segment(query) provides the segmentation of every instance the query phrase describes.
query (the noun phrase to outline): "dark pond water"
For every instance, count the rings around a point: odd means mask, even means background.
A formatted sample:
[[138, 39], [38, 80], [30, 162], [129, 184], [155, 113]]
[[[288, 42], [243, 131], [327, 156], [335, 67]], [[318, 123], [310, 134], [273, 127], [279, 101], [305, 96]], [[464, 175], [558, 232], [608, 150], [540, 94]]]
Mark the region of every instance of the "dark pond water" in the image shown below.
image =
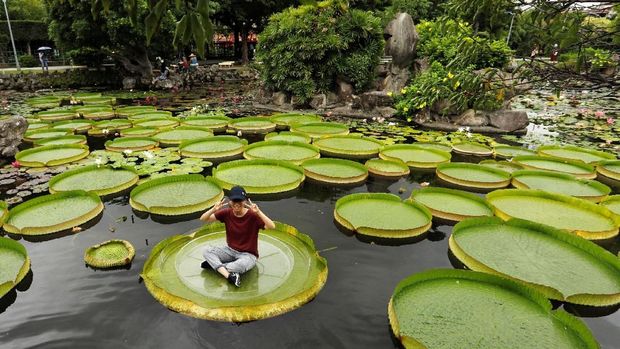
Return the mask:
[[[428, 238], [418, 243], [400, 246], [385, 246], [362, 242], [339, 231], [333, 223], [333, 207], [338, 198], [354, 192], [390, 192], [405, 198], [423, 181], [433, 182], [432, 176], [405, 179], [395, 182], [369, 180], [366, 184], [353, 188], [330, 188], [307, 183], [292, 197], [272, 201], [255, 200], [271, 218], [294, 226], [312, 237], [321, 253], [328, 260], [329, 274], [326, 285], [314, 300], [299, 309], [274, 318], [242, 324], [221, 323], [196, 319], [170, 311], [155, 300], [140, 281], [139, 274], [148, 255], [155, 244], [170, 235], [189, 233], [202, 225], [197, 219], [169, 224], [157, 223], [150, 219], [131, 218], [132, 212], [125, 196], [108, 201], [103, 216], [94, 227], [77, 234], [43, 242], [22, 241], [31, 256], [33, 277], [28, 289], [17, 293], [13, 303], [0, 316], [0, 348], [7, 348], [391, 348], [395, 346], [391, 336], [387, 318], [387, 304], [396, 284], [408, 275], [432, 268], [452, 268], [448, 256], [447, 238], [452, 230], [447, 226], [434, 227]], [[83, 253], [88, 246], [113, 238], [128, 239], [136, 248], [136, 257], [130, 270], [96, 271], [84, 266]], [[605, 316], [584, 319], [604, 349], [618, 348], [620, 344], [620, 312]], [[123, 216], [130, 217], [125, 221], [119, 220]], [[9, 294], [5, 303], [13, 300]]]

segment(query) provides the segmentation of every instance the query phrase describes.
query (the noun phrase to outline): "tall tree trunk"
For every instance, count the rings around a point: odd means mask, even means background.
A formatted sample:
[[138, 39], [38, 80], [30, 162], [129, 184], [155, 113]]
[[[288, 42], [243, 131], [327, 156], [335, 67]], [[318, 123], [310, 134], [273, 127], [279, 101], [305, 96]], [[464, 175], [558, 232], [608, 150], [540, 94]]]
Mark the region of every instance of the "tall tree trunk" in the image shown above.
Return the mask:
[[149, 59], [146, 47], [133, 47], [124, 49], [123, 52], [109, 53], [121, 64], [124, 69], [133, 76], [136, 76], [140, 78], [142, 84], [150, 84], [153, 77], [152, 65]]
[[240, 44], [239, 35], [240, 31], [238, 27], [236, 26], [235, 25], [234, 32], [234, 57], [235, 59], [239, 57], [240, 51]]
[[31, 42], [29, 41], [27, 41], [27, 53], [28, 55], [32, 55], [31, 44]]
[[248, 47], [248, 32], [246, 27], [244, 26], [242, 30], [242, 35], [241, 56], [242, 64], [246, 66], [249, 62]]

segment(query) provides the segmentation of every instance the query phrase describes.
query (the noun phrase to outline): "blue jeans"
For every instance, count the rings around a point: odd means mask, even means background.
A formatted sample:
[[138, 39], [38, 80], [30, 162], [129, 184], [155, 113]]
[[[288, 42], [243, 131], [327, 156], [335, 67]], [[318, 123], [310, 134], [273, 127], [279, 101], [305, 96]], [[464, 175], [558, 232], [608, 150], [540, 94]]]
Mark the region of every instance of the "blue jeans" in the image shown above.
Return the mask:
[[209, 265], [215, 270], [223, 267], [230, 272], [238, 273], [242, 274], [250, 270], [256, 265], [257, 257], [250, 253], [237, 251], [227, 246], [219, 247], [209, 246], [203, 251], [203, 256]]

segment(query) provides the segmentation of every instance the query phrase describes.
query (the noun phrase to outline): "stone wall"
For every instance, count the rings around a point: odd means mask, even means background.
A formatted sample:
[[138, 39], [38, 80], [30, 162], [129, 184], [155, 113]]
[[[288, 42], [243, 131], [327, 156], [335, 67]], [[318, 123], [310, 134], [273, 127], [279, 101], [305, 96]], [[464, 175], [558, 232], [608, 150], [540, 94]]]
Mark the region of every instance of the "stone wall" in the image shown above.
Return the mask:
[[64, 71], [51, 71], [47, 73], [29, 72], [22, 74], [0, 74], [0, 90], [34, 91], [44, 89], [64, 89], [94, 87], [98, 87], [121, 88], [122, 79], [119, 73], [114, 69], [112, 67], [99, 69], [80, 69]]

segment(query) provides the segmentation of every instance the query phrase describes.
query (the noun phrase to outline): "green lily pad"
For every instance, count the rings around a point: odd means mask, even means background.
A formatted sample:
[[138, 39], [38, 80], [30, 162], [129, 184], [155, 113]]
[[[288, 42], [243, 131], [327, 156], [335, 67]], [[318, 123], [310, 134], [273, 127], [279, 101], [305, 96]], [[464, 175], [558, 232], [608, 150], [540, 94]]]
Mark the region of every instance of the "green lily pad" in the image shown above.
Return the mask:
[[265, 134], [274, 131], [277, 125], [267, 118], [255, 117], [243, 117], [241, 118], [233, 119], [228, 123], [228, 127], [233, 130], [241, 132], [245, 134]]
[[459, 143], [453, 144], [452, 149], [454, 152], [467, 155], [484, 156], [489, 156], [493, 154], [493, 149], [485, 145], [478, 143], [466, 142]]
[[50, 123], [44, 122], [31, 122], [30, 118], [27, 131], [39, 130], [42, 129], [48, 128], [52, 125]]
[[0, 299], [24, 279], [30, 269], [31, 262], [27, 252], [23, 245], [18, 242], [6, 237], [0, 237], [0, 261], [3, 261], [0, 264]]
[[49, 126], [53, 129], [62, 130], [69, 130], [78, 133], [84, 133], [89, 129], [93, 127], [94, 122], [91, 120], [70, 120], [66, 121], [55, 122]]
[[39, 119], [43, 121], [59, 121], [70, 120], [75, 119], [79, 117], [78, 113], [72, 110], [68, 109], [61, 109], [59, 110], [53, 110], [41, 111], [36, 114]]
[[179, 148], [180, 154], [185, 157], [192, 157], [205, 159], [213, 161], [222, 161], [239, 157], [243, 154], [244, 149], [247, 144], [247, 140], [239, 138], [235, 136], [215, 136], [206, 138], [182, 142]]
[[297, 165], [309, 159], [315, 159], [320, 157], [319, 149], [316, 146], [305, 143], [281, 141], [264, 141], [260, 142], [254, 143], [246, 147], [243, 154], [246, 159], [268, 159], [288, 161]]
[[146, 212], [153, 214], [171, 216], [189, 214], [205, 210], [212, 206], [223, 198], [224, 194], [221, 187], [210, 177], [206, 177], [196, 174], [168, 176], [151, 180], [139, 185], [131, 191], [129, 203], [135, 210]]
[[87, 145], [87, 138], [83, 135], [68, 135], [64, 136], [49, 138], [45, 138], [37, 140], [33, 143], [36, 146], [57, 145], [74, 144], [78, 144]]
[[503, 158], [512, 158], [516, 156], [529, 155], [536, 155], [536, 152], [532, 150], [523, 147], [503, 145], [495, 145], [494, 148], [494, 153], [496, 157]]
[[7, 203], [4, 201], [0, 201], [0, 229], [8, 216], [8, 214], [9, 212]]
[[331, 136], [318, 139], [313, 142], [314, 146], [318, 147], [323, 155], [349, 159], [369, 159], [377, 156], [379, 152], [383, 147], [383, 143], [373, 138], [354, 135], [347, 135], [345, 136]]
[[412, 144], [414, 145], [421, 148], [429, 149], [433, 149], [450, 153], [452, 149], [452, 146], [446, 144], [434, 142], [417, 142]]
[[488, 167], [493, 168], [504, 171], [510, 173], [512, 173], [519, 170], [523, 170], [523, 166], [519, 165], [519, 164], [507, 161], [485, 160], [479, 162], [479, 164]]
[[571, 160], [579, 160], [588, 163], [593, 163], [604, 160], [616, 160], [616, 156], [612, 154], [596, 150], [589, 149], [572, 146], [556, 146], [550, 145], [548, 146], [542, 146], [538, 148], [538, 152], [540, 155], [553, 156], [553, 157]]
[[611, 195], [613, 196], [608, 196], [607, 198], [600, 202], [600, 205], [607, 208], [614, 213], [619, 216], [620, 216], [620, 195]]
[[215, 132], [220, 132], [226, 130], [231, 119], [231, 118], [224, 116], [207, 116], [203, 117], [193, 116], [187, 118], [181, 122], [182, 125], [191, 126], [202, 127], [207, 128]]
[[199, 127], [185, 126], [181, 126], [170, 130], [165, 130], [160, 132], [153, 136], [154, 139], [158, 140], [161, 146], [176, 146], [180, 145], [184, 141], [188, 141], [197, 139], [201, 139], [206, 137], [213, 136], [213, 134], [210, 130], [203, 128]]
[[172, 117], [172, 113], [168, 111], [157, 110], [154, 110], [150, 111], [144, 111], [139, 113], [135, 113], [128, 115], [128, 119], [134, 121], [150, 120], [163, 119], [167, 119]]
[[451, 252], [471, 270], [485, 272], [523, 282], [539, 291], [549, 298], [570, 303], [593, 306], [610, 306], [620, 303], [620, 261], [611, 253], [591, 242], [557, 229], [523, 220], [514, 219], [504, 223], [500, 218], [471, 219], [456, 225], [449, 240]]
[[105, 269], [106, 268], [111, 268], [123, 266], [130, 264], [135, 255], [135, 249], [131, 243], [125, 240], [108, 240], [108, 241], [89, 247], [84, 254], [84, 260], [86, 264], [92, 267]]
[[437, 166], [436, 173], [439, 178], [449, 183], [463, 188], [484, 189], [495, 189], [507, 187], [510, 183], [511, 177], [510, 173], [493, 168], [477, 164], [465, 163], [447, 163]]
[[26, 99], [25, 102], [29, 105], [36, 108], [48, 108], [57, 107], [59, 106], [61, 101], [61, 97], [51, 95], [53, 96], [48, 96], [34, 97]]
[[414, 190], [411, 195], [411, 199], [423, 205], [429, 209], [433, 216], [453, 222], [461, 221], [468, 218], [475, 217], [493, 216], [493, 208], [487, 203], [485, 199], [473, 194], [464, 191], [445, 188], [431, 187], [427, 187], [419, 190]]
[[314, 123], [300, 124], [295, 124], [291, 125], [291, 132], [297, 132], [306, 134], [312, 138], [319, 138], [327, 136], [344, 135], [349, 134], [349, 128], [345, 125], [337, 123], [329, 122], [318, 122]]
[[363, 183], [368, 176], [368, 169], [363, 165], [357, 162], [349, 160], [329, 158], [324, 158], [320, 159], [314, 159], [303, 162], [302, 166], [304, 169], [306, 177], [322, 183], [335, 184], [356, 184]]
[[282, 314], [297, 308], [306, 303], [316, 296], [325, 283], [328, 271], [326, 261], [318, 254], [310, 237], [297, 231], [294, 227], [277, 223], [275, 229], [261, 231], [259, 235], [259, 256], [256, 267], [242, 275], [240, 289], [228, 284], [226, 280], [214, 272], [202, 269], [200, 265], [203, 250], [208, 246], [225, 246], [225, 227], [220, 222], [206, 226], [193, 234], [171, 236], [156, 245], [145, 263], [141, 276], [148, 290], [157, 300], [170, 309], [193, 317], [212, 320], [240, 322], [258, 320]]
[[600, 182], [578, 178], [568, 174], [548, 171], [526, 170], [521, 170], [513, 173], [512, 185], [519, 189], [537, 189], [576, 197], [596, 202], [600, 201], [610, 194], [611, 189]]
[[152, 112], [157, 110], [155, 106], [128, 106], [124, 107], [116, 108], [116, 114], [121, 117], [126, 117], [126, 118], [132, 115], [137, 114], [148, 112]]
[[597, 165], [596, 170], [598, 174], [610, 179], [620, 182], [620, 160], [615, 160], [611, 161], [602, 161]]
[[519, 218], [565, 230], [589, 240], [603, 240], [617, 236], [620, 224], [620, 218], [614, 216], [613, 212], [604, 207], [599, 206], [589, 201], [559, 194], [545, 192], [539, 190], [508, 189], [498, 190], [487, 194], [487, 200], [493, 206], [495, 215], [505, 220], [512, 218]]
[[336, 203], [334, 213], [335, 220], [348, 230], [367, 236], [392, 239], [402, 239], [420, 236], [430, 229], [432, 216], [430, 212], [423, 206], [412, 201], [403, 201], [396, 195], [384, 193], [357, 193], [342, 197]]
[[598, 344], [584, 323], [562, 310], [552, 310], [552, 305], [543, 295], [519, 283], [490, 274], [459, 270], [445, 270], [437, 269], [415, 274], [404, 279], [396, 287], [388, 305], [388, 315], [391, 328], [396, 338], [407, 348], [482, 348], [486, 349], [515, 348], [599, 348]]
[[91, 106], [87, 106], [76, 108], [75, 111], [79, 113], [84, 119], [97, 120], [106, 120], [113, 119], [117, 116], [111, 106], [93, 105], [89, 105]]
[[88, 146], [79, 144], [66, 144], [64, 145], [52, 145], [36, 147], [18, 152], [15, 156], [22, 166], [33, 167], [55, 166], [79, 160], [88, 156], [89, 152]]
[[62, 130], [47, 128], [43, 129], [39, 129], [25, 132], [23, 139], [28, 142], [32, 143], [38, 140], [49, 138], [55, 138], [68, 135], [73, 134], [73, 132], [69, 130]]
[[309, 143], [312, 141], [311, 137], [306, 134], [298, 132], [282, 131], [278, 133], [273, 132], [266, 135], [265, 140], [296, 142]]
[[9, 215], [3, 227], [5, 231], [15, 234], [32, 236], [49, 234], [69, 229], [87, 222], [99, 215], [104, 208], [103, 204], [100, 199], [96, 194], [78, 190], [42, 196], [29, 200], [13, 208], [9, 211]]
[[133, 121], [135, 127], [136, 126], [150, 128], [155, 128], [160, 129], [171, 128], [175, 127], [179, 125], [179, 120], [175, 118], [159, 118], [157, 119], [141, 119]]
[[423, 169], [431, 169], [435, 168], [440, 164], [449, 162], [451, 158], [451, 153], [431, 148], [419, 147], [414, 144], [396, 144], [394, 145], [386, 146], [379, 152], [379, 157], [386, 160], [398, 160], [407, 164], [410, 168]]
[[154, 148], [158, 146], [158, 142], [155, 138], [141, 137], [121, 137], [106, 142], [105, 146], [107, 150], [119, 152], [128, 151], [138, 151], [149, 150]]
[[399, 160], [370, 159], [364, 163], [370, 174], [378, 177], [393, 178], [398, 178], [410, 175], [410, 170], [408, 166], [403, 162]]
[[151, 137], [161, 131], [156, 128], [144, 127], [130, 127], [132, 128], [128, 128], [121, 130], [120, 131], [120, 136], [123, 137]]
[[278, 127], [283, 128], [289, 127], [294, 124], [304, 124], [321, 122], [322, 120], [321, 116], [313, 114], [286, 113], [281, 114], [275, 114], [270, 118]]
[[513, 162], [514, 162], [522, 166], [526, 169], [539, 170], [544, 170], [571, 174], [577, 177], [589, 179], [593, 179], [597, 176], [594, 167], [586, 164], [580, 161], [562, 159], [544, 156], [518, 156], [513, 158]]
[[82, 97], [76, 97], [77, 100], [82, 102], [85, 105], [112, 105], [116, 104], [116, 98], [107, 96], [84, 96]]
[[83, 190], [88, 192], [92, 192], [100, 196], [108, 195], [120, 192], [129, 188], [136, 184], [139, 178], [135, 170], [129, 167], [123, 167], [116, 169], [109, 166], [91, 165], [69, 170], [53, 177], [49, 182], [49, 189], [50, 193], [62, 192], [74, 190]]
[[220, 164], [217, 168], [213, 170], [213, 176], [220, 184], [224, 189], [228, 190], [237, 185], [242, 186], [248, 193], [255, 194], [270, 194], [291, 191], [298, 188], [305, 179], [304, 171], [301, 167], [285, 161], [273, 160], [238, 160]]

